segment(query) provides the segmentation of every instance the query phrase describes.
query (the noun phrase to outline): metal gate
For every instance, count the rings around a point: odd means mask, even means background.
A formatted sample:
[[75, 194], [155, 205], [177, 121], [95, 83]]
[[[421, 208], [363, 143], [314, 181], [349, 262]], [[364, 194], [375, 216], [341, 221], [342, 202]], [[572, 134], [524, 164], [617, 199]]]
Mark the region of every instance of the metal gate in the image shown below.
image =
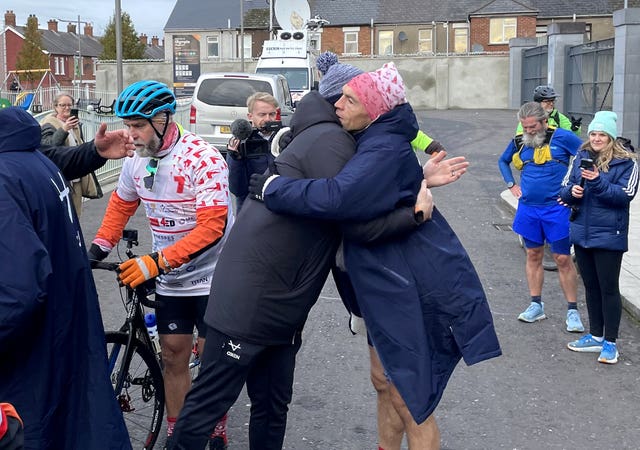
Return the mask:
[[598, 110], [612, 110], [614, 67], [614, 39], [596, 41], [570, 47], [567, 50], [565, 79], [567, 83], [565, 90], [565, 99], [564, 104], [565, 114], [583, 118], [583, 123], [589, 122]]
[[528, 102], [533, 100], [533, 92], [536, 86], [547, 84], [548, 52], [548, 46], [544, 45], [524, 50], [522, 60], [522, 77], [521, 104]]

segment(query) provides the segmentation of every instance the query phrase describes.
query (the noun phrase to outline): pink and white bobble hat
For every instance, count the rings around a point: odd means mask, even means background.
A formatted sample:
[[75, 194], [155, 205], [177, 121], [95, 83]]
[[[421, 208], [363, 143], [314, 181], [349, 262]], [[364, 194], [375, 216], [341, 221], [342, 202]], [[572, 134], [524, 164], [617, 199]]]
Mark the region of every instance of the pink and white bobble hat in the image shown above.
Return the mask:
[[405, 90], [403, 80], [394, 63], [390, 62], [383, 65], [383, 67], [373, 72], [368, 72], [358, 75], [346, 84], [354, 90], [359, 100], [364, 106], [371, 120], [374, 121], [381, 115], [406, 102]]

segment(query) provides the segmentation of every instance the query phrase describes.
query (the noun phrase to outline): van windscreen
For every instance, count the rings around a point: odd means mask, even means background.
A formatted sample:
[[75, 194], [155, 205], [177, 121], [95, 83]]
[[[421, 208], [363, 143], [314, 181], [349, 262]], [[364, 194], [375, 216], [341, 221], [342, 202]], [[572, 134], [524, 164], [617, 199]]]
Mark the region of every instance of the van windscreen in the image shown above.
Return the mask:
[[286, 67], [276, 68], [263, 67], [256, 69], [256, 73], [282, 74], [287, 80], [290, 90], [295, 91], [302, 91], [309, 90], [308, 79], [308, 68], [288, 68]]
[[266, 81], [247, 79], [221, 78], [203, 79], [197, 94], [197, 99], [210, 105], [236, 107], [246, 107], [246, 101], [248, 97], [257, 92], [266, 92], [273, 95], [273, 91], [271, 85]]

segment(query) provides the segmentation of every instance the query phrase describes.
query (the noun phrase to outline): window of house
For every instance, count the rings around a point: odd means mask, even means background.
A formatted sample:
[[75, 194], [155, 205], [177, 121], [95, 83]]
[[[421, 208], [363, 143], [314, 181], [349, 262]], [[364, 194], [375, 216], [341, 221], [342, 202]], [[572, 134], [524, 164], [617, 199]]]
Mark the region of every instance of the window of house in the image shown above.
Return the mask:
[[454, 53], [464, 53], [468, 52], [468, 29], [466, 26], [462, 27], [456, 27], [454, 23]]
[[547, 32], [547, 25], [536, 25], [536, 37], [541, 37], [546, 36]]
[[62, 57], [54, 57], [54, 65], [55, 75], [65, 75], [65, 59]]
[[243, 45], [243, 49], [244, 57], [247, 58], [252, 58], [252, 35], [248, 34], [244, 35]]
[[393, 31], [378, 31], [378, 55], [393, 55]]
[[354, 31], [348, 31], [344, 33], [344, 54], [358, 54], [358, 32]]
[[207, 57], [210, 58], [216, 58], [220, 56], [219, 51], [219, 36], [215, 35], [217, 36], [207, 36]]
[[509, 39], [517, 37], [516, 29], [517, 30], [517, 18], [490, 18], [490, 44], [504, 44], [508, 43]]
[[432, 53], [433, 51], [432, 41], [432, 37], [433, 29], [418, 29], [418, 53]]

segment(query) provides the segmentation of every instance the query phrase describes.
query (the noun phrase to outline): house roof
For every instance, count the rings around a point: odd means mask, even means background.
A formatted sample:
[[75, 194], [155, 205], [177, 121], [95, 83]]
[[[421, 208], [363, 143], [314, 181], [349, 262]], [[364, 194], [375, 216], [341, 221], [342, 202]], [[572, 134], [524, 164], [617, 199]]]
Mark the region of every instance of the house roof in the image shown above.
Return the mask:
[[[43, 48], [50, 54], [57, 55], [76, 55], [78, 50], [78, 35], [75, 33], [46, 30], [40, 29]], [[93, 57], [98, 58], [102, 52], [103, 46], [100, 41], [100, 37], [86, 35], [82, 34], [80, 37], [80, 50], [83, 57]], [[165, 56], [164, 53], [164, 47], [159, 46], [147, 45], [145, 49], [144, 59], [163, 60]], [[11, 30], [17, 34], [23, 39], [27, 28], [23, 26], [8, 26], [2, 32]]]
[[[78, 34], [75, 33], [46, 30], [40, 29], [43, 48], [51, 54], [66, 55], [75, 55], [79, 49]], [[92, 57], [98, 57], [102, 51], [102, 46], [97, 37], [80, 34], [80, 51], [83, 56]], [[21, 37], [25, 37], [26, 27], [22, 26], [8, 27], [14, 29]]]
[[[240, 28], [240, 7], [241, 3], [237, 0], [217, 0], [213, 1], [209, 0], [205, 1], [199, 0], [177, 0], [173, 10], [170, 15], [164, 28], [165, 32], [189, 30], [206, 30]], [[250, 22], [250, 18], [255, 21], [253, 14], [249, 12], [254, 9], [266, 10], [266, 22], [263, 26], [268, 27], [268, 6], [266, 9], [264, 0], [244, 0], [244, 5], [245, 18], [247, 22], [245, 25], [249, 28]]]
[[525, 0], [491, 0], [491, 1], [483, 5], [479, 8], [473, 11], [469, 11], [469, 14], [474, 16], [481, 15], [501, 15], [508, 14], [529, 15], [538, 13], [538, 10]]
[[144, 59], [153, 60], [164, 60], [165, 56], [164, 51], [164, 47], [160, 46], [147, 45], [145, 48]]
[[377, 23], [379, 7], [385, 3], [377, 0], [352, 0], [348, 1], [330, 0], [313, 0], [310, 5], [311, 13], [312, 18], [318, 15], [322, 18], [329, 21], [329, 25], [355, 25], [370, 24], [372, 18]]
[[[372, 0], [353, 0], [346, 2], [335, 0], [311, 0], [311, 16], [318, 15], [330, 22], [329, 26], [339, 26], [361, 24], [369, 24], [372, 18], [376, 24], [424, 23], [434, 21], [466, 21], [471, 14], [478, 15], [512, 13], [537, 13], [538, 18], [571, 17], [574, 13], [578, 16], [611, 15], [615, 10], [622, 9], [625, 0], [591, 0], [569, 1], [547, 0], [463, 0], [453, 1], [431, 0], [398, 0], [394, 1]], [[640, 7], [640, 0], [628, 0], [628, 7]]]

